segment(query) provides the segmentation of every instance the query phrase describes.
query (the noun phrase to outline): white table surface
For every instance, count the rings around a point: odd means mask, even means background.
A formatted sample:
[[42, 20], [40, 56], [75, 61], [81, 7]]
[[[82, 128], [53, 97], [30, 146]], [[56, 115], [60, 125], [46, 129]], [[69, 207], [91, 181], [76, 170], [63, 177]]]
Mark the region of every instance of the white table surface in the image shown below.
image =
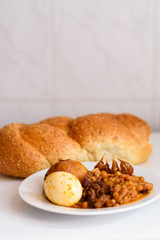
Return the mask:
[[[113, 214], [115, 215], [97, 216], [72, 216], [56, 214], [37, 209], [26, 204], [18, 195], [18, 188], [22, 180], [5, 176], [0, 174], [0, 239], [40, 239], [56, 239], [60, 240], [85, 239], [89, 240], [100, 239], [100, 240], [107, 239], [128, 239], [146, 239], [144, 240], [153, 239], [160, 239], [160, 199], [148, 205], [138, 209], [123, 213]], [[153, 144], [153, 152], [151, 158], [146, 162], [138, 166], [150, 169], [160, 175], [160, 133], [152, 133], [151, 140]]]

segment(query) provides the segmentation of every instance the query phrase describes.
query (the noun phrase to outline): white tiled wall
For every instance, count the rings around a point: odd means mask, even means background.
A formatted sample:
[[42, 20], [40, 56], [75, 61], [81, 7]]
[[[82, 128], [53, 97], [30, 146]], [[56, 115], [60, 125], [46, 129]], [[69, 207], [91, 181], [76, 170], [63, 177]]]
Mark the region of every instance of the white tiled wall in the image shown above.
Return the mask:
[[160, 24], [160, 1], [156, 0], [33, 0], [0, 0], [0, 127], [11, 122], [23, 122], [32, 123], [54, 115], [69, 115], [75, 117], [84, 114], [100, 112], [130, 112], [146, 120], [151, 126], [153, 130], [160, 130]]

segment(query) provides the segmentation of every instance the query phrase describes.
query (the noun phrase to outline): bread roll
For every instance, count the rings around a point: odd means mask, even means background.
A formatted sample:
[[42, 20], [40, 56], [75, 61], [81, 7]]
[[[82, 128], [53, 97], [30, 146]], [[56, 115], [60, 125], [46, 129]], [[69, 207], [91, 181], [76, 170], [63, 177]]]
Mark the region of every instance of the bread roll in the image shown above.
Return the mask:
[[148, 159], [151, 154], [152, 150], [152, 145], [149, 141], [150, 132], [150, 128], [146, 122], [130, 114], [121, 114], [117, 115], [109, 114], [92, 114], [86, 116], [80, 117], [72, 121], [70, 129], [69, 136], [81, 145], [81, 147], [85, 149], [92, 154], [93, 161], [99, 160], [104, 154], [106, 155], [110, 154], [114, 156], [129, 162], [132, 164], [137, 164], [142, 162]]
[[149, 141], [150, 132], [150, 128], [146, 122], [139, 118], [130, 114], [121, 114], [117, 115], [105, 113], [99, 114], [92, 114], [73, 119], [69, 117], [57, 117], [44, 120], [39, 123], [29, 125], [25, 124], [10, 124], [4, 127], [0, 131], [0, 173], [18, 177], [26, 177], [37, 171], [48, 168], [60, 159], [64, 160], [69, 159], [80, 161], [99, 161], [104, 154], [108, 157], [113, 155], [132, 164], [138, 164], [148, 159], [152, 152], [152, 145]]

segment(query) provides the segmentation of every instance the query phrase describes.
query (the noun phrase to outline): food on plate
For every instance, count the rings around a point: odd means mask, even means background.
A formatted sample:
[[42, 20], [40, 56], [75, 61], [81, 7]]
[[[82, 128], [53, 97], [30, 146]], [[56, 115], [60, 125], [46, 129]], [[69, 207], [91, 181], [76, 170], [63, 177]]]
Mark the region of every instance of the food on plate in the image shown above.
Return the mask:
[[130, 203], [141, 199], [150, 193], [153, 188], [153, 184], [146, 182], [142, 176], [137, 176], [133, 175], [133, 167], [128, 163], [119, 159], [119, 164], [113, 159], [112, 165], [110, 168], [108, 162], [104, 163], [102, 158], [91, 172], [89, 170], [85, 177], [83, 185], [83, 192], [81, 200], [79, 202], [75, 207], [88, 208], [112, 207]]
[[67, 172], [54, 172], [47, 176], [44, 182], [44, 190], [47, 197], [50, 201], [56, 204], [63, 206], [70, 206], [76, 204], [80, 199], [82, 195], [82, 187], [80, 181], [73, 175]]
[[[75, 208], [96, 208], [113, 207], [122, 205], [134, 202], [139, 200], [143, 198], [148, 195], [152, 191], [153, 187], [153, 183], [146, 182], [143, 176], [137, 176], [133, 174], [134, 169], [133, 169], [132, 165], [127, 162], [120, 160], [121, 159], [115, 160], [114, 157], [112, 161], [109, 165], [109, 162], [104, 163], [103, 157], [96, 165], [92, 171], [87, 171], [82, 186], [83, 190], [81, 199], [74, 204], [70, 204]], [[54, 188], [51, 187], [52, 182], [50, 182], [50, 195], [55, 196]], [[53, 174], [59, 172], [54, 172], [47, 176], [46, 180]], [[62, 182], [61, 181], [61, 177], [60, 175], [58, 179], [57, 177], [57, 182]], [[58, 186], [61, 188], [57, 183], [57, 188]], [[59, 204], [58, 202], [55, 203]]]
[[49, 167], [58, 162], [60, 158], [64, 160], [73, 159], [77, 161], [98, 161], [105, 154], [108, 158], [114, 156], [124, 160], [132, 164], [137, 164], [147, 160], [150, 156], [152, 152], [152, 145], [149, 141], [150, 133], [150, 127], [145, 121], [131, 114], [119, 114], [102, 113], [98, 114], [92, 114], [79, 117], [75, 119], [63, 116], [50, 118], [34, 124], [23, 124], [15, 123], [7, 125], [0, 130], [0, 172], [11, 176], [20, 177], [26, 177], [36, 172]]
[[52, 165], [47, 172], [45, 176], [45, 178], [50, 174], [54, 172], [60, 171], [67, 172], [68, 172], [74, 175], [78, 178], [81, 183], [83, 183], [85, 176], [88, 170], [87, 169], [83, 164], [77, 161], [72, 160], [68, 159], [67, 160], [63, 161], [65, 160], [59, 160], [59, 162]]

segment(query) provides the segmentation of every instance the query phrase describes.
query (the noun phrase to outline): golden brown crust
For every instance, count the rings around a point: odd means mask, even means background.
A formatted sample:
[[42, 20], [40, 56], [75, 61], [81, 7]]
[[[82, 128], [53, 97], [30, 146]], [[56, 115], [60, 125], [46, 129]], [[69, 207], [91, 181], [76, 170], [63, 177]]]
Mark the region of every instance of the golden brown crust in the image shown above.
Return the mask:
[[141, 138], [144, 139], [149, 140], [150, 135], [151, 131], [151, 130], [148, 124], [143, 120], [133, 115], [129, 114], [125, 114], [127, 113], [123, 114], [119, 114], [115, 116], [117, 118], [118, 122], [122, 124], [131, 132], [135, 135], [136, 135]]
[[67, 116], [59, 116], [57, 117], [49, 118], [44, 120], [39, 123], [42, 123], [47, 124], [55, 127], [65, 132], [66, 133], [68, 133], [69, 132], [70, 124], [72, 120], [73, 119]]
[[152, 150], [152, 145], [148, 141], [149, 136], [150, 132], [150, 128], [146, 122], [137, 117], [130, 114], [122, 114], [118, 115], [102, 113], [103, 114], [92, 114], [80, 117], [72, 121], [69, 136], [80, 144], [84, 148], [89, 152], [92, 153], [93, 159], [94, 160], [101, 157], [105, 154], [108, 156], [109, 154], [114, 155], [131, 163], [136, 164], [144, 161], [148, 159], [151, 154]]
[[52, 127], [46, 124], [38, 123], [40, 124], [35, 124], [27, 126], [22, 127], [20, 133], [22, 138], [36, 149], [42, 154], [43, 154], [50, 163], [51, 165], [55, 163], [60, 159], [68, 159], [69, 157], [73, 159], [77, 159], [77, 155], [79, 155], [81, 151], [81, 149], [80, 145], [69, 137], [63, 132], [52, 126]]
[[0, 172], [13, 176], [26, 177], [35, 172], [49, 167], [60, 159], [72, 159], [80, 161], [98, 161], [105, 153], [106, 157], [113, 155], [131, 163], [134, 164], [140, 163], [148, 159], [152, 151], [152, 146], [149, 140], [150, 132], [150, 128], [146, 122], [139, 118], [130, 114], [120, 114], [116, 115], [108, 113], [102, 113], [100, 114], [92, 114], [80, 117], [74, 120], [69, 117], [56, 117], [44, 120], [39, 123], [30, 125], [22, 124], [10, 124], [0, 130]]
[[0, 171], [4, 174], [5, 174], [17, 177], [26, 177], [37, 171], [39, 171], [50, 166], [49, 162], [47, 161], [45, 156], [44, 156], [36, 150], [29, 144], [22, 139], [20, 135], [20, 128], [26, 126], [23, 124], [11, 124], [1, 129], [0, 134]]

